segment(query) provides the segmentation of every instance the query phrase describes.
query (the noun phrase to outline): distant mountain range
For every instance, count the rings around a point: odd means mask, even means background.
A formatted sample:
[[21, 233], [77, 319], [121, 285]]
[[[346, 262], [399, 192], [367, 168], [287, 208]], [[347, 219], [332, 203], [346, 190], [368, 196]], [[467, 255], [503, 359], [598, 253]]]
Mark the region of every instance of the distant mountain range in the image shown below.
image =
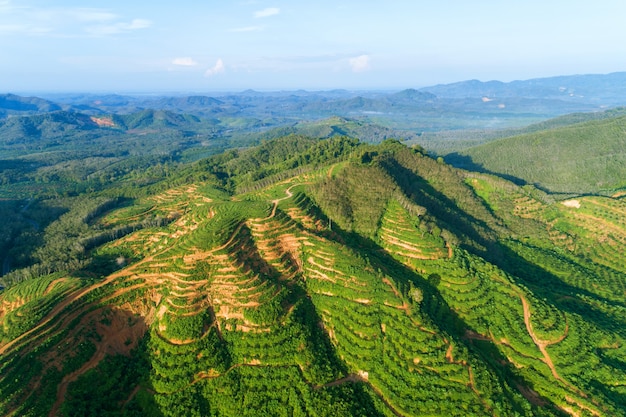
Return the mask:
[[249, 90], [238, 93], [178, 95], [48, 94], [39, 97], [22, 97], [11, 94], [0, 95], [0, 117], [64, 110], [80, 112], [90, 115], [132, 113], [148, 109], [165, 110], [210, 118], [250, 117], [262, 120], [268, 119], [313, 120], [335, 116], [368, 118], [375, 120], [384, 119], [397, 128], [419, 131], [472, 128], [488, 124], [494, 128], [518, 127], [549, 118], [575, 112], [588, 112], [626, 104], [626, 72], [604, 75], [575, 75], [508, 82], [492, 81], [484, 82], [473, 80], [395, 92], [334, 90], [330, 91], [302, 91], [260, 92]]
[[626, 72], [618, 72], [604, 75], [580, 75], [562, 76], [507, 82], [493, 81], [483, 82], [476, 80], [465, 81], [454, 83], [423, 88], [421, 91], [432, 93], [441, 98], [459, 98], [482, 97], [486, 99], [517, 97], [551, 99], [609, 105], [623, 104], [626, 96]]

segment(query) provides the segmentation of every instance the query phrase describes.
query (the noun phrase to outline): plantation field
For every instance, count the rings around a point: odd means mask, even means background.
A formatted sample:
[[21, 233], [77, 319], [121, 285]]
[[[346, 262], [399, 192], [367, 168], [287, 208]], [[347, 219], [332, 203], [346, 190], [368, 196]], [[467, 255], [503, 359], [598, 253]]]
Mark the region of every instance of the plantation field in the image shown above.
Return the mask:
[[[423, 416], [625, 416], [626, 265], [621, 260], [626, 248], [626, 202], [618, 197], [582, 196], [559, 202], [531, 186], [521, 187], [494, 176], [460, 171], [393, 140], [376, 146], [346, 142], [291, 144], [317, 159], [294, 167], [292, 154], [276, 152], [244, 178], [226, 174], [238, 161], [249, 161], [263, 149], [207, 161], [181, 180], [96, 214], [88, 222], [104, 230], [144, 224], [92, 247], [90, 268], [64, 271], [20, 281], [0, 294], [0, 415], [148, 415]], [[207, 167], [224, 175], [209, 177]], [[285, 174], [276, 167], [291, 166]]]

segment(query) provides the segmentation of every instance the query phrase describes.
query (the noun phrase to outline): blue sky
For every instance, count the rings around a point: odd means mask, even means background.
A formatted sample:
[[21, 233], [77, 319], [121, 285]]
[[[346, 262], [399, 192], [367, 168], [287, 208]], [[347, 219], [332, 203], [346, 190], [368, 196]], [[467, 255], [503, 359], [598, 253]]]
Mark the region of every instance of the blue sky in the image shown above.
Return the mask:
[[256, 90], [391, 89], [413, 88], [470, 79], [507, 81], [557, 75], [626, 71], [626, 3], [621, 0], [530, 0], [522, 1], [492, 0], [402, 0], [242, 1], [204, 0], [150, 1], [0, 0], [0, 92], [198, 92]]

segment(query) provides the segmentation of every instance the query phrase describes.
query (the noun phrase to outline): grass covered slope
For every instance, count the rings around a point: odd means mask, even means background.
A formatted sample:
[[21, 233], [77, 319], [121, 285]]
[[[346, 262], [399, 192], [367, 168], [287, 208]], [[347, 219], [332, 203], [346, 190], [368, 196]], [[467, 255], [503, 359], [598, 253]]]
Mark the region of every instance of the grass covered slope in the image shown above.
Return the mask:
[[[527, 183], [535, 184], [552, 192], [577, 194], [588, 193], [611, 193], [626, 186], [626, 117], [621, 116], [614, 118], [580, 123], [508, 138], [471, 148], [449, 157], [449, 161], [455, 165], [478, 166], [487, 171], [521, 179]], [[470, 158], [472, 163], [468, 164], [465, 158]]]
[[93, 221], [109, 229], [140, 223], [158, 213], [172, 220], [140, 228], [94, 248], [80, 269], [22, 281], [0, 294], [0, 415], [107, 415], [318, 416], [533, 416], [596, 415], [626, 416], [625, 407], [626, 267], [618, 260], [626, 248], [625, 200], [617, 198], [587, 197], [551, 204], [543, 193], [490, 176], [459, 171], [392, 140], [373, 147], [343, 137], [321, 141], [289, 137], [248, 150], [234, 151], [197, 164], [130, 204], [99, 213]]

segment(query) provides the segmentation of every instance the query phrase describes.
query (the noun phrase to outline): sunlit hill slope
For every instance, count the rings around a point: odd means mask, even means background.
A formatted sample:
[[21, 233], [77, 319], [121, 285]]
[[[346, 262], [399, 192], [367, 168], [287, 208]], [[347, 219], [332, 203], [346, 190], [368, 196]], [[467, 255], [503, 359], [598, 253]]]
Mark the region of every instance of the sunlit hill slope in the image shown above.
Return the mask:
[[[626, 127], [626, 118], [617, 111], [606, 113], [606, 116], [616, 112], [617, 116], [559, 126], [499, 140], [465, 150], [448, 158], [454, 164], [468, 166], [468, 157], [471, 161], [469, 166], [479, 167], [488, 171], [518, 178], [528, 183], [535, 184], [551, 192], [576, 194], [589, 193], [602, 193], [610, 195], [625, 186], [626, 162], [626, 139], [624, 135]], [[554, 121], [567, 120], [566, 117]]]

